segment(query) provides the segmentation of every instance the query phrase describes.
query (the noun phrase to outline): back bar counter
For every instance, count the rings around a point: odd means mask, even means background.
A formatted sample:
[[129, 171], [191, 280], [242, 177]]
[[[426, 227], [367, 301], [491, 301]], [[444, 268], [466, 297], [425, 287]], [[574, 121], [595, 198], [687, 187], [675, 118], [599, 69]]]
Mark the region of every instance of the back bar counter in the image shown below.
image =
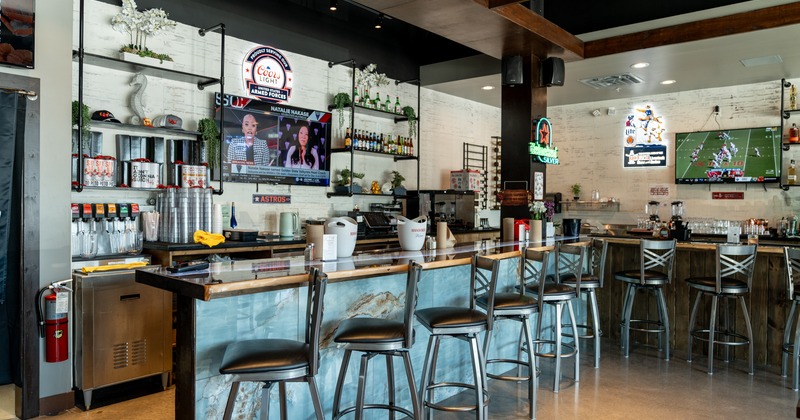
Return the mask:
[[[307, 264], [315, 265], [328, 275], [329, 282], [324, 302], [320, 357], [321, 366], [316, 378], [326, 416], [330, 417], [334, 390], [343, 352], [331, 341], [339, 321], [357, 316], [396, 317], [402, 314], [407, 269], [410, 259], [422, 263], [424, 269], [419, 286], [419, 308], [445, 305], [468, 306], [470, 267], [472, 256], [479, 253], [503, 259], [500, 286], [506, 288], [513, 287], [520, 255], [517, 244], [504, 244], [491, 241], [481, 241], [443, 250], [406, 252], [394, 250], [368, 252], [331, 262], [305, 262], [302, 256], [215, 263], [206, 271], [173, 274], [164, 269], [152, 271], [137, 270], [137, 281], [177, 294], [176, 419], [222, 418], [230, 386], [229, 380], [217, 372], [227, 344], [234, 341], [268, 337], [300, 339], [304, 327], [307, 274]], [[442, 343], [437, 371], [442, 378], [460, 382], [470, 382], [472, 375], [467, 347], [447, 340]], [[242, 382], [233, 418], [257, 418], [260, 405], [260, 384]], [[314, 418], [308, 388], [303, 383], [288, 384], [288, 418]], [[501, 350], [493, 355], [509, 358], [516, 355], [518, 328], [514, 323], [498, 323], [493, 342]], [[385, 366], [377, 362], [369, 372], [367, 401], [386, 398]], [[420, 378], [428, 335], [427, 330], [418, 326], [411, 356], [416, 379]], [[349, 369], [343, 396], [343, 404], [354, 400], [357, 369]], [[410, 398], [403, 380], [397, 380], [396, 400], [399, 405], [410, 407]], [[270, 415], [277, 415], [278, 404], [272, 403]], [[395, 378], [404, 378], [403, 374], [397, 370]]]

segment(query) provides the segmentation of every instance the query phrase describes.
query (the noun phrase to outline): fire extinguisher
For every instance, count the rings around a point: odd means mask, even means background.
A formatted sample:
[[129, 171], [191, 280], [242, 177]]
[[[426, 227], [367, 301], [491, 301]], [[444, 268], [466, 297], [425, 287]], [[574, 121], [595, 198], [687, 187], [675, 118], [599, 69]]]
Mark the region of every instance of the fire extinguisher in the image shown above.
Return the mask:
[[[45, 360], [50, 363], [61, 362], [68, 359], [68, 327], [68, 305], [66, 311], [59, 313], [58, 302], [59, 294], [71, 291], [64, 284], [72, 280], [66, 280], [55, 282], [41, 289], [37, 294], [37, 316], [39, 324], [39, 332], [41, 337], [45, 338]], [[46, 295], [43, 294], [48, 291], [52, 291]], [[44, 310], [42, 307], [42, 301], [44, 301]]]

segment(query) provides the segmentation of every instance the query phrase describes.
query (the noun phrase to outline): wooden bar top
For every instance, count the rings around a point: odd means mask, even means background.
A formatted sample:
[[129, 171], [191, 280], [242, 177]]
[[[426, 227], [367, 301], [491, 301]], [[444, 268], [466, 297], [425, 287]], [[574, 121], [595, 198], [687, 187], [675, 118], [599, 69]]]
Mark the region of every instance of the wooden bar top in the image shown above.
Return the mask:
[[327, 275], [330, 282], [344, 281], [406, 272], [410, 261], [414, 260], [422, 264], [424, 269], [436, 269], [470, 264], [473, 256], [478, 253], [494, 258], [505, 258], [519, 255], [520, 242], [479, 241], [471, 243], [457, 244], [454, 248], [416, 251], [403, 251], [398, 248], [358, 253], [349, 258], [341, 258], [330, 262], [316, 261], [306, 262], [302, 256], [294, 256], [212, 263], [208, 269], [183, 273], [173, 273], [164, 268], [157, 269], [137, 270], [136, 281], [192, 298], [207, 301], [213, 299], [295, 287], [308, 281], [308, 266], [318, 267]]

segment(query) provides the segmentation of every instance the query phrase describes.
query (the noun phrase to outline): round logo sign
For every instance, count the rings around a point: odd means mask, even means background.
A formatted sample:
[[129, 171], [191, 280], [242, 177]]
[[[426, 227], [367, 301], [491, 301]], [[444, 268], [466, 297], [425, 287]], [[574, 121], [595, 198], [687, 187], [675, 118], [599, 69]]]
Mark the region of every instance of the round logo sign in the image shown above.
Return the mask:
[[245, 55], [243, 63], [243, 72], [244, 88], [249, 95], [268, 102], [277, 103], [288, 101], [291, 94], [293, 78], [290, 64], [284, 55], [278, 50], [268, 46], [259, 46], [254, 48]]

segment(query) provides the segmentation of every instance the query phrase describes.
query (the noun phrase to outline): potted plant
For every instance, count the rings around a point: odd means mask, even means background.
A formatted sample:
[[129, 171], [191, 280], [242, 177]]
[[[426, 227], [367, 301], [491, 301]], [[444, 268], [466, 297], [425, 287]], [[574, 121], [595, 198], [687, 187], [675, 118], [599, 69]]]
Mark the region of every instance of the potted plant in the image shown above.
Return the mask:
[[344, 124], [344, 116], [343, 111], [344, 107], [351, 105], [351, 100], [349, 94], [342, 92], [338, 92], [333, 98], [333, 105], [338, 115], [339, 119], [339, 125], [341, 128]]
[[395, 195], [405, 195], [407, 192], [406, 188], [401, 185], [405, 178], [399, 172], [395, 170], [396, 171], [392, 171], [392, 178], [391, 183], [394, 196]]
[[82, 122], [82, 147], [75, 146], [78, 154], [83, 152], [90, 153], [89, 148], [91, 138], [90, 133], [90, 129], [91, 117], [88, 106], [84, 103], [80, 108], [78, 101], [72, 101], [72, 127], [77, 128], [80, 119]]
[[581, 186], [579, 183], [575, 183], [570, 187], [573, 194], [574, 201], [578, 201], [580, 197], [581, 190]]
[[210, 168], [214, 169], [218, 168], [220, 155], [220, 135], [217, 123], [214, 119], [208, 118], [204, 118], [198, 121], [198, 130], [204, 143], [207, 163]]
[[408, 118], [409, 133], [409, 137], [414, 137], [416, 126], [417, 118], [415, 114], [414, 108], [410, 106], [406, 106], [402, 108], [402, 112], [405, 117]]
[[130, 43], [123, 46], [119, 49], [122, 60], [147, 63], [140, 58], [157, 59], [162, 65], [166, 62], [170, 63], [166, 68], [171, 68], [172, 58], [168, 55], [154, 52], [147, 47], [148, 36], [153, 36], [162, 31], [176, 26], [175, 22], [168, 19], [168, 14], [162, 9], [151, 9], [141, 12], [136, 10], [137, 6], [134, 0], [122, 0], [122, 11], [111, 19], [112, 28], [119, 32], [128, 34], [130, 38]]
[[[359, 173], [351, 171], [348, 167], [339, 171], [339, 178], [335, 182], [336, 186], [335, 191], [339, 193], [345, 193], [349, 192], [350, 183], [351, 178], [363, 179], [365, 175], [364, 173]], [[354, 182], [352, 185], [352, 192], [357, 193], [361, 192], [361, 186]]]

